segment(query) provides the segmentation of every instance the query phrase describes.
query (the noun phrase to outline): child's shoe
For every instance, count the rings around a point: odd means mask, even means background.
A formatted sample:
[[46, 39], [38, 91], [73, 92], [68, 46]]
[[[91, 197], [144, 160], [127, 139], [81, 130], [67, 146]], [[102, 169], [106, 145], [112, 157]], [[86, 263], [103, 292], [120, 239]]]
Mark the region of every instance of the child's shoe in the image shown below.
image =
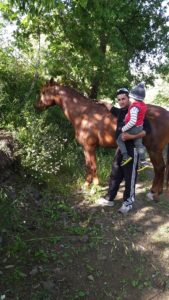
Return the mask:
[[123, 158], [122, 163], [121, 161], [121, 166], [123, 166], [129, 163], [132, 159], [132, 157], [128, 156], [127, 158]]
[[152, 164], [146, 161], [140, 161], [139, 163], [137, 172], [139, 172], [149, 168], [150, 169], [154, 168], [153, 167]]

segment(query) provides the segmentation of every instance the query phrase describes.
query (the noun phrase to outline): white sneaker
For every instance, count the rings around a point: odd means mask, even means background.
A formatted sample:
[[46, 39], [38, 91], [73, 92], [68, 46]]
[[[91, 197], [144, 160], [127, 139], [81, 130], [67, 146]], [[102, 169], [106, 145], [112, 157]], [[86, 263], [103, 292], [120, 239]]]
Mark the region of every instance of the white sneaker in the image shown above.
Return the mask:
[[118, 211], [119, 213], [126, 214], [132, 209], [132, 204], [128, 204], [128, 203], [126, 200], [122, 205], [120, 209]]
[[110, 201], [102, 197], [99, 199], [98, 198], [97, 204], [101, 205], [102, 206], [106, 206], [113, 207], [114, 205], [114, 201]]
[[147, 196], [147, 201], [154, 201], [154, 195], [151, 191], [147, 193], [146, 198]]

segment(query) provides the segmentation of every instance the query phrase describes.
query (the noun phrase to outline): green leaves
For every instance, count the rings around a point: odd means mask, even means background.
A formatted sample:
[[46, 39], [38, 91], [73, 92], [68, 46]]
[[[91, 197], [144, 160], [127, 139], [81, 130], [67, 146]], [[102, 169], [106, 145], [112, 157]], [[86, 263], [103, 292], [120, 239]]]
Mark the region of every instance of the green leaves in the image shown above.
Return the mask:
[[[57, 80], [61, 80], [64, 83], [71, 85], [85, 92], [92, 97], [110, 97], [116, 89], [123, 84], [129, 87], [132, 78], [130, 66], [132, 62], [138, 68], [139, 80], [143, 77], [148, 77], [147, 73], [142, 75], [142, 64], [149, 64], [152, 71], [157, 67], [158, 60], [153, 59], [157, 56], [159, 57], [167, 51], [168, 47], [168, 28], [166, 12], [166, 8], [160, 0], [129, 1], [125, 2], [121, 0], [108, 1], [82, 0], [50, 0], [32, 1], [10, 0], [3, 7], [4, 15], [10, 20], [16, 19], [18, 27], [17, 34], [18, 47], [23, 47], [29, 51], [31, 37], [39, 40], [39, 36], [43, 36], [43, 57], [47, 74], [55, 76]], [[111, 90], [110, 87], [114, 87], [114, 91]], [[152, 63], [149, 62], [153, 56]]]
[[80, 5], [84, 8], [86, 8], [88, 1], [89, 0], [79, 0]]

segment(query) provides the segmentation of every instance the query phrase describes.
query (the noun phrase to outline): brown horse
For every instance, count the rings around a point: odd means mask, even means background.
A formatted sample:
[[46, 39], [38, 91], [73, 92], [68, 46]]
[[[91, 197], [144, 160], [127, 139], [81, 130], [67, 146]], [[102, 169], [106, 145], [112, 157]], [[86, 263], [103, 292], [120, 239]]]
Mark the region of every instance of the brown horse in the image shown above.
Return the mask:
[[[42, 87], [39, 100], [35, 107], [40, 110], [42, 110], [56, 104], [60, 106], [68, 120], [70, 121], [75, 130], [75, 135], [78, 142], [83, 146], [87, 170], [86, 180], [85, 184], [88, 185], [92, 183], [98, 184], [98, 178], [96, 172], [96, 157], [95, 153], [98, 146], [107, 147], [117, 147], [115, 136], [116, 124], [117, 120], [109, 111], [104, 104], [98, 103], [84, 96], [72, 88], [60, 85], [51, 80], [47, 84]], [[158, 195], [163, 192], [163, 187], [165, 168], [165, 164], [162, 153], [165, 146], [168, 145], [166, 166], [167, 180], [167, 187], [169, 190], [169, 115], [168, 111], [158, 106], [152, 105], [148, 105], [148, 109], [147, 116], [151, 124], [152, 132], [145, 137], [144, 142], [148, 152], [154, 168], [155, 175], [152, 186], [151, 191], [154, 195]]]

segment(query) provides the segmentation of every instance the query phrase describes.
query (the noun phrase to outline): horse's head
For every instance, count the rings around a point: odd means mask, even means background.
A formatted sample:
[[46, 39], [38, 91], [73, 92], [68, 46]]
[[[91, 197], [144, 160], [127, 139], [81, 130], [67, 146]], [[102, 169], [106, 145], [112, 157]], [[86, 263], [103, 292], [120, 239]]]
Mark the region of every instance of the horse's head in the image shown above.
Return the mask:
[[45, 109], [58, 103], [59, 101], [59, 94], [57, 92], [59, 91], [59, 87], [53, 79], [53, 77], [51, 80], [44, 85], [41, 89], [38, 101], [35, 105], [35, 108], [40, 111]]

